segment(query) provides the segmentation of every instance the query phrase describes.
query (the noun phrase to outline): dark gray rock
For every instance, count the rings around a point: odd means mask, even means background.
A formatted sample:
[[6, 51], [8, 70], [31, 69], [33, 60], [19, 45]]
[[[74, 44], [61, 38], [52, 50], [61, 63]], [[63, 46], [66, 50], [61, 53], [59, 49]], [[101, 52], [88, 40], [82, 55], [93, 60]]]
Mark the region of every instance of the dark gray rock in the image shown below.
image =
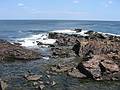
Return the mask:
[[80, 32], [83, 30], [81, 29], [76, 29], [73, 31]]
[[94, 78], [91, 72], [87, 70], [83, 64], [81, 63], [79, 63], [77, 67], [77, 68], [80, 72], [81, 73], [85, 75], [86, 75], [87, 78], [94, 79]]

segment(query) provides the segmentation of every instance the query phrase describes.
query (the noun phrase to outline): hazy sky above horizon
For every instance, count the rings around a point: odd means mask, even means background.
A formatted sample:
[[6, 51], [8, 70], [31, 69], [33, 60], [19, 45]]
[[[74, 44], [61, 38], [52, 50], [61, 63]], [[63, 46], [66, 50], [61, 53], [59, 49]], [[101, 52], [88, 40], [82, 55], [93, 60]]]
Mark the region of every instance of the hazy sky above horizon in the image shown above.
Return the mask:
[[60, 19], [77, 20], [119, 20], [120, 22], [120, 0], [0, 0], [0, 19]]

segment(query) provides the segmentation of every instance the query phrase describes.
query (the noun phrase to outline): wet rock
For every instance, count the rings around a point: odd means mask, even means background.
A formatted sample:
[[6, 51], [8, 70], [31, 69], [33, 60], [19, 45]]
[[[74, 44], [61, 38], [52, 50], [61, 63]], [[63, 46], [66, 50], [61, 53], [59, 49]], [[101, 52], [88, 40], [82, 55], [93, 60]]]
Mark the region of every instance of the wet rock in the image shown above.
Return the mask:
[[80, 57], [79, 53], [81, 45], [81, 43], [77, 40], [76, 39], [76, 43], [73, 47], [72, 49], [78, 57], [79, 55]]
[[68, 71], [67, 75], [70, 76], [77, 78], [86, 78], [86, 75], [85, 75], [79, 72], [81, 71], [77, 70], [79, 69], [73, 68], [72, 69]]
[[[83, 62], [78, 65], [77, 69], [73, 69], [75, 67], [69, 67], [69, 69], [65, 69], [66, 67], [60, 65], [60, 66], [58, 65], [52, 68], [53, 71], [58, 72], [67, 72], [69, 76], [70, 75], [74, 77], [80, 77], [78, 73], [80, 73], [84, 75], [88, 78], [90, 78], [96, 80], [110, 80], [114, 79], [115, 81], [114, 73], [116, 73], [116, 75], [120, 75], [118, 73], [120, 70], [119, 71], [120, 63], [120, 51], [120, 44], [119, 42], [120, 38], [115, 36], [112, 36], [110, 41], [110, 37], [107, 37], [107, 35], [104, 35], [104, 34], [92, 31], [89, 31], [84, 34], [88, 34], [87, 39], [86, 37], [82, 37], [79, 35], [72, 35], [57, 33], [51, 34], [51, 38], [57, 39], [57, 42], [55, 43], [55, 47], [58, 46], [64, 47], [66, 46], [73, 45], [71, 46], [75, 45], [75, 40], [77, 39], [81, 43], [81, 47], [77, 50], [75, 51], [77, 51], [76, 55], [79, 55], [79, 53], [82, 58], [83, 56]], [[69, 50], [69, 52], [65, 52], [68, 51], [64, 48], [51, 50], [53, 51], [53, 56], [66, 58], [68, 53], [69, 57], [75, 56], [74, 53]], [[76, 72], [78, 74], [73, 74]], [[71, 68], [72, 69], [74, 70], [72, 72]], [[79, 76], [76, 76], [77, 75]]]
[[94, 31], [90, 30], [88, 31], [84, 34], [89, 34], [89, 35], [94, 33]]
[[49, 45], [49, 47], [55, 47], [55, 45]]
[[70, 65], [55, 65], [51, 67], [51, 71], [59, 73], [66, 72], [69, 70], [70, 70], [74, 67]]
[[51, 50], [52, 52], [52, 56], [64, 58], [65, 57], [70, 57], [71, 52], [70, 54], [71, 51], [70, 48], [64, 48], [58, 47], [60, 48], [52, 48]]
[[[50, 70], [51, 71], [46, 71], [47, 74], [52, 75], [57, 75], [57, 73]], [[51, 69], [51, 68], [50, 67], [50, 69]]]
[[94, 78], [95, 80], [99, 79], [104, 80], [111, 80], [114, 75], [114, 73], [116, 73], [120, 71], [120, 69], [118, 65], [113, 61], [109, 59], [110, 60], [106, 60], [109, 58], [107, 56], [103, 55], [93, 55], [95, 56], [91, 59], [88, 60], [90, 61], [84, 61], [78, 65], [78, 68], [80, 72], [84, 74], [88, 77], [90, 78]]
[[73, 31], [80, 32], [83, 30], [81, 29], [76, 29]]
[[100, 61], [99, 66], [101, 71], [101, 75], [103, 75], [106, 71], [106, 69], [101, 63]]
[[97, 78], [101, 77], [101, 68], [99, 66], [99, 62], [102, 61], [100, 60], [105, 58], [103, 57], [98, 55], [94, 55], [94, 57], [88, 61], [85, 61], [79, 64], [78, 67], [81, 73], [85, 74], [86, 76], [93, 79], [94, 77], [94, 79]]
[[50, 34], [49, 32], [49, 37], [48, 38], [52, 39], [56, 39], [56, 41], [54, 45], [57, 46], [70, 46], [74, 44], [75, 43], [75, 39], [76, 39], [80, 36], [78, 35], [72, 35], [60, 33], [55, 33], [51, 32]]
[[52, 86], [56, 85], [56, 82], [54, 81], [52, 81]]
[[43, 84], [50, 86], [55, 86], [56, 84], [56, 82], [54, 81], [49, 80], [51, 81], [47, 81]]
[[106, 37], [102, 34], [97, 32], [91, 31], [89, 31], [84, 34], [88, 34], [90, 39], [96, 39], [97, 38], [102, 39], [106, 39]]
[[80, 72], [80, 73], [84, 74], [87, 78], [94, 79], [94, 78], [91, 72], [85, 68], [85, 66], [81, 63], [79, 63], [77, 67], [77, 68]]
[[33, 82], [33, 85], [36, 86], [38, 85], [38, 82]]
[[50, 85], [52, 83], [50, 81], [46, 81], [45, 84], [46, 85]]
[[120, 71], [116, 73], [113, 73], [112, 79], [116, 80], [120, 80]]
[[14, 45], [16, 45], [20, 46], [22, 44], [18, 43], [14, 43]]
[[50, 36], [48, 38], [52, 39], [56, 39], [59, 35], [60, 34], [56, 33], [51, 32], [51, 34], [50, 32], [48, 36]]
[[34, 51], [30, 50], [29, 50], [21, 46], [9, 43], [9, 42], [2, 40], [0, 42], [0, 60], [17, 60], [15, 59], [20, 60], [32, 60], [37, 59], [41, 57], [40, 55], [41, 54]]
[[41, 90], [43, 90], [45, 87], [45, 85], [39, 85], [38, 89]]
[[0, 43], [2, 44], [6, 44], [11, 45], [11, 43], [6, 40], [0, 39]]
[[109, 60], [103, 60], [101, 63], [105, 68], [111, 72], [116, 72], [120, 71], [120, 70], [118, 65], [113, 62], [115, 61]]
[[43, 43], [39, 41], [36, 41], [37, 45], [43, 45]]
[[91, 50], [88, 51], [88, 53], [87, 51], [83, 57], [83, 60], [85, 61], [89, 61], [88, 60], [93, 58], [93, 55], [95, 53]]
[[48, 75], [46, 76], [49, 78], [52, 76]]
[[26, 75], [24, 76], [26, 80], [27, 79], [29, 81], [34, 81], [41, 80], [39, 79], [43, 76], [41, 75]]
[[97, 33], [94, 35], [98, 38], [102, 39], [106, 39], [107, 38], [103, 35], [99, 33]]
[[42, 81], [38, 81], [39, 84], [44, 84], [44, 82]]
[[7, 83], [6, 83], [0, 79], [0, 90], [6, 90], [7, 86], [8, 87]]

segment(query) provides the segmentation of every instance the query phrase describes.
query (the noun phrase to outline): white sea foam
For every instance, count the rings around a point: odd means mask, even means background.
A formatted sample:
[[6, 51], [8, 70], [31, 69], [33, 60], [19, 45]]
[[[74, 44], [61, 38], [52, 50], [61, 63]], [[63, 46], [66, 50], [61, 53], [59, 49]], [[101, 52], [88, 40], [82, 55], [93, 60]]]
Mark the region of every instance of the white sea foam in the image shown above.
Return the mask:
[[49, 57], [42, 57], [43, 59], [48, 60], [49, 60]]
[[82, 36], [88, 36], [88, 34], [84, 34], [89, 30], [83, 30], [80, 32], [76, 32], [75, 30], [71, 30], [65, 29], [67, 30], [60, 30], [50, 31], [53, 32], [58, 33], [71, 34], [78, 34]]
[[103, 35], [105, 36], [103, 37], [114, 36], [120, 37], [120, 35], [111, 33], [109, 33], [97, 32]]
[[55, 30], [50, 32], [60, 33], [73, 34], [77, 32], [73, 30], [69, 30], [68, 29], [64, 30]]
[[113, 36], [117, 36], [120, 37], [120, 35], [109, 33], [103, 33], [104, 35], [108, 35], [109, 37], [109, 35]]
[[[67, 30], [60, 30], [50, 31], [53, 32], [58, 33], [71, 34], [78, 34], [82, 36], [88, 36], [88, 34], [84, 34], [89, 31], [87, 30], [82, 30], [81, 32], [77, 32], [74, 30], [69, 30], [65, 29]], [[111, 36], [119, 36], [120, 38], [120, 35], [109, 33], [97, 32], [105, 36], [106, 37], [110, 35]]]
[[30, 47], [34, 48], [33, 47], [35, 48], [39, 46], [37, 45], [38, 43], [36, 41], [40, 42], [44, 44], [53, 44], [57, 41], [54, 39], [48, 39], [48, 34], [46, 33], [41, 33], [43, 34], [32, 35], [25, 38], [18, 39], [15, 41], [17, 41], [22, 45], [20, 46]]
[[[22, 46], [34, 48], [37, 48], [38, 47], [37, 43], [38, 45], [37, 41], [42, 43], [43, 44], [54, 44], [56, 41], [56, 39], [49, 39], [48, 36], [50, 34], [46, 33], [40, 33], [42, 34], [32, 35], [25, 38], [17, 39], [17, 40], [21, 45]], [[87, 29], [86, 31], [84, 30], [80, 31], [82, 32], [77, 32], [74, 30], [56, 30], [54, 31], [50, 31], [53, 32], [59, 33], [72, 34], [79, 34], [83, 36], [84, 36], [88, 35], [84, 33], [87, 32]]]
[[[48, 36], [50, 34], [46, 33], [40, 33], [42, 34], [32, 35], [25, 38], [17, 39], [17, 40], [22, 46], [34, 48], [40, 47], [36, 44], [38, 44], [37, 41], [43, 43], [41, 44], [45, 44], [45, 45], [42, 46], [46, 47], [47, 45], [46, 44], [53, 44], [56, 42], [56, 39], [49, 39]], [[77, 32], [74, 30], [69, 30], [65, 29], [67, 30], [55, 30], [50, 32], [58, 33], [71, 34], [75, 34], [83, 36], [88, 36], [88, 34], [84, 34], [89, 31], [87, 30], [82, 30], [81, 32]], [[110, 35], [115, 36], [120, 36], [120, 35], [119, 35], [108, 33], [97, 32], [100, 33], [106, 37]]]

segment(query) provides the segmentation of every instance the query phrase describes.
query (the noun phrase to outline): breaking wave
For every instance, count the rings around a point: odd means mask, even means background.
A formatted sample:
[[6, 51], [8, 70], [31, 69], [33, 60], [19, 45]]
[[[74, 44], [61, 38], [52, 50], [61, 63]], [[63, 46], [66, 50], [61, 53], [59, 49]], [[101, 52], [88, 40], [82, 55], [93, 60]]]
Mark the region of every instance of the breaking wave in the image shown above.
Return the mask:
[[[47, 44], [45, 45], [50, 44], [54, 44], [56, 41], [56, 39], [50, 39], [48, 38], [49, 34], [49, 32], [45, 32], [47, 33], [43, 32], [44, 33], [35, 34], [36, 35], [31, 35], [25, 38], [22, 38], [15, 40], [23, 46], [28, 47], [34, 48], [33, 47], [35, 48], [39, 46], [37, 45], [38, 43], [39, 42], [43, 44]], [[77, 34], [78, 36], [78, 34], [82, 36], [88, 36], [88, 34], [84, 34], [89, 31], [87, 30], [83, 30], [79, 32], [78, 32], [74, 30], [64, 29], [66, 30], [57, 30], [49, 31], [52, 32], [57, 33], [72, 34]], [[105, 36], [111, 36], [109, 35], [116, 36], [120, 36], [120, 35], [113, 34], [109, 33], [106, 33], [98, 32], [104, 35]]]

